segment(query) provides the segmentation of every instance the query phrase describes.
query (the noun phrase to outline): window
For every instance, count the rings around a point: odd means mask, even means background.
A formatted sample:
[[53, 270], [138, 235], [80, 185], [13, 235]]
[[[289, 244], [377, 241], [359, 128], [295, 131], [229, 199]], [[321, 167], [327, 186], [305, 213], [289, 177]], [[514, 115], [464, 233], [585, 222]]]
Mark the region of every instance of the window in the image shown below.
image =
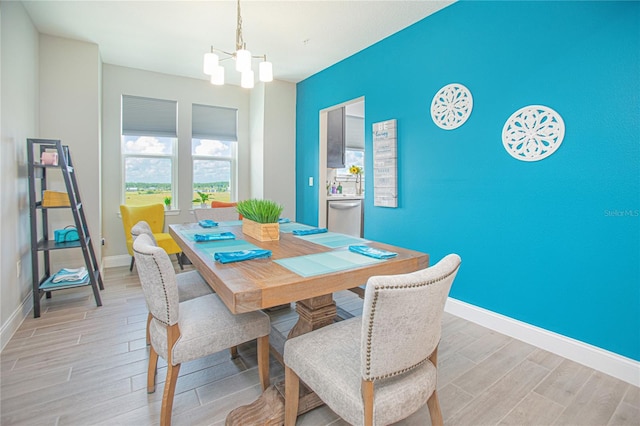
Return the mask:
[[219, 201], [233, 201], [236, 197], [237, 130], [237, 110], [235, 109], [194, 104], [192, 110], [192, 149], [194, 206], [199, 206], [202, 200], [200, 194], [204, 194], [207, 203], [214, 200]]
[[345, 168], [337, 170], [337, 176], [349, 176], [349, 168], [353, 165], [361, 167], [364, 171], [364, 118], [350, 115], [345, 115]]
[[172, 207], [176, 205], [176, 173], [177, 133], [176, 129], [177, 113], [177, 102], [123, 95], [122, 100], [122, 131], [121, 144], [123, 179], [124, 185], [122, 199], [123, 204], [134, 206], [157, 203], [163, 203], [168, 196], [171, 200], [168, 204]]

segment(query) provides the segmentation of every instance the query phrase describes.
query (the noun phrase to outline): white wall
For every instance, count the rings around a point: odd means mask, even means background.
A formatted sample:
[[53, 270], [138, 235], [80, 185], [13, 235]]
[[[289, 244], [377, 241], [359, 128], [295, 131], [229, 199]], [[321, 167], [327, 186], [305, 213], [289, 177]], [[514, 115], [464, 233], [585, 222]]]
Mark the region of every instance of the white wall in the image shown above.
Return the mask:
[[[295, 168], [296, 100], [296, 85], [280, 81], [274, 81], [265, 85], [264, 106], [264, 154], [264, 198], [274, 200], [285, 206], [283, 216], [294, 220], [296, 216]], [[319, 181], [313, 184], [318, 185]]]
[[[98, 46], [95, 44], [46, 35], [40, 35], [40, 115], [40, 137], [47, 139], [60, 139], [64, 145], [68, 145], [74, 168], [84, 211], [97, 260], [101, 260], [101, 183], [100, 179], [101, 155], [100, 114], [101, 84], [100, 78], [101, 62]], [[84, 265], [83, 253], [79, 250], [56, 250], [51, 252], [52, 268], [55, 272], [61, 267], [78, 267]], [[54, 230], [74, 223], [70, 210], [64, 209], [48, 210], [50, 222], [50, 236]], [[50, 189], [66, 190], [61, 173], [48, 173], [48, 183]]]
[[[26, 163], [26, 138], [38, 136], [38, 34], [25, 11], [22, 4], [18, 2], [0, 2], [1, 69], [0, 154], [0, 218], [0, 245], [0, 348], [3, 348], [31, 307], [30, 237], [27, 172]], [[17, 277], [17, 261], [21, 262], [20, 277]]]
[[191, 139], [191, 107], [192, 103], [238, 108], [238, 181], [240, 185], [238, 189], [238, 199], [246, 198], [250, 195], [249, 138], [249, 92], [237, 86], [227, 85], [219, 87], [211, 85], [208, 81], [174, 76], [106, 64], [103, 68], [103, 195], [103, 231], [106, 241], [104, 248], [104, 256], [128, 256], [125, 243], [124, 232], [119, 214], [119, 207], [121, 200], [122, 177], [120, 151], [121, 115], [121, 98], [123, 94], [162, 99], [174, 100], [178, 101], [178, 212], [168, 214], [165, 223], [181, 223], [195, 221], [191, 211], [192, 190]]
[[295, 219], [295, 114], [296, 89], [294, 84], [280, 81], [275, 81], [268, 83], [259, 83], [251, 92], [251, 118], [250, 122], [251, 142], [251, 197], [268, 199], [278, 202], [285, 207], [281, 216]]

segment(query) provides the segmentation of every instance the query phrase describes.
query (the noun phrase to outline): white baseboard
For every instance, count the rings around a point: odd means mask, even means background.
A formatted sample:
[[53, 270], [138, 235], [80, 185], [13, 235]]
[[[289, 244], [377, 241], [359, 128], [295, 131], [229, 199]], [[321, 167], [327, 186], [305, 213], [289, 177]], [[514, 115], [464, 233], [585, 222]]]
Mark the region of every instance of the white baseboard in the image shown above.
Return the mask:
[[131, 256], [127, 255], [119, 255], [115, 256], [102, 257], [102, 267], [105, 268], [125, 266], [129, 266], [131, 262]]
[[24, 320], [31, 311], [33, 307], [33, 293], [29, 292], [22, 302], [14, 311], [8, 319], [2, 326], [0, 330], [0, 353], [2, 351], [18, 329]]
[[536, 327], [531, 325], [466, 303], [449, 297], [445, 306], [445, 311], [498, 332], [522, 341], [607, 374], [640, 388], [640, 362], [633, 360], [577, 340]]

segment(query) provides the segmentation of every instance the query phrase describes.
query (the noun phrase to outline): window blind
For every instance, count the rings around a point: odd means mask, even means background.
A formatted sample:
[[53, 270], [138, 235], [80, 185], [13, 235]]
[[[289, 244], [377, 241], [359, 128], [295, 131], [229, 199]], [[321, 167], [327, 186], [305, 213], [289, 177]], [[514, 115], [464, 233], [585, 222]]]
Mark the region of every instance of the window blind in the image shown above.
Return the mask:
[[177, 137], [177, 101], [122, 95], [122, 135], [145, 136]]
[[192, 138], [226, 141], [237, 141], [237, 109], [231, 108], [194, 104], [192, 106]]
[[365, 137], [364, 132], [364, 119], [365, 118], [347, 115], [345, 117], [345, 144], [347, 148], [353, 149], [364, 150], [364, 141]]

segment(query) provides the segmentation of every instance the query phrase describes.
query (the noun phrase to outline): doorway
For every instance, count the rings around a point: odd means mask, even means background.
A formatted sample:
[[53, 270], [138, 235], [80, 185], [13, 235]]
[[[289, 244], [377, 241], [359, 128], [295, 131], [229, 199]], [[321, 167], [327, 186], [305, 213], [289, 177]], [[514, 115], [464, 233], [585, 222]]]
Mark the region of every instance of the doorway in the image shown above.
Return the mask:
[[[364, 193], [358, 194], [358, 179], [363, 188], [366, 175], [364, 171], [365, 148], [364, 141], [365, 103], [364, 96], [346, 102], [329, 107], [320, 111], [319, 142], [319, 172], [318, 191], [319, 198], [318, 227], [328, 227], [328, 203], [332, 200], [349, 200], [358, 199], [362, 200], [361, 204], [364, 205]], [[335, 115], [336, 110], [344, 108], [343, 117], [344, 123], [343, 142], [342, 147], [344, 151], [342, 164], [328, 164], [329, 136], [329, 112]], [[354, 165], [361, 167], [364, 173], [359, 177], [349, 173], [349, 168]], [[362, 231], [363, 227], [361, 220], [360, 228]], [[335, 142], [331, 136], [332, 144]]]

